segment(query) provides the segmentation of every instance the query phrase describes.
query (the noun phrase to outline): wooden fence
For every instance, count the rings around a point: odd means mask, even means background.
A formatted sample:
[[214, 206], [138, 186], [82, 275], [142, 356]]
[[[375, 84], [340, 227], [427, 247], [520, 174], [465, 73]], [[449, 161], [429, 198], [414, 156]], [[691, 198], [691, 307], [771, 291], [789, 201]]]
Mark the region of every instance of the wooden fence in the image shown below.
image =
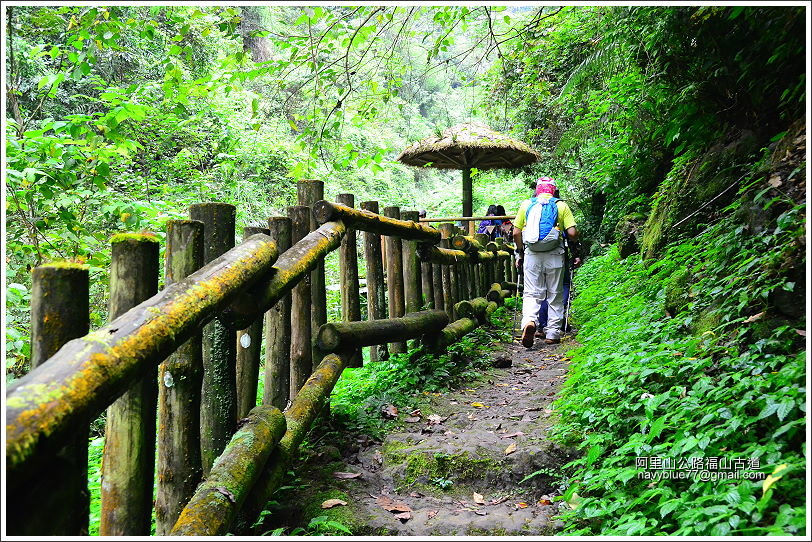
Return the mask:
[[[120, 234], [111, 239], [109, 324], [88, 334], [88, 268], [77, 264], [52, 264], [34, 268], [32, 295], [32, 371], [9, 386], [6, 396], [6, 514], [8, 535], [85, 535], [88, 529], [87, 447], [89, 424], [107, 409], [102, 470], [100, 535], [149, 535], [154, 505], [157, 535], [223, 535], [239, 520], [251, 523], [281, 483], [301, 442], [345, 367], [360, 366], [364, 346], [373, 362], [406, 348], [406, 340], [419, 339], [422, 348], [438, 352], [484, 322], [517, 283], [511, 246], [476, 235], [467, 236], [450, 223], [436, 228], [420, 223], [417, 212], [387, 206], [380, 215], [378, 201], [362, 202], [356, 210], [352, 194], [340, 194], [333, 203], [323, 200], [323, 182], [308, 180], [298, 182], [299, 205], [288, 207], [288, 216], [268, 218], [268, 228], [245, 228], [242, 242], [235, 246], [235, 206], [207, 202], [190, 207], [190, 219], [167, 222], [164, 289], [158, 291], [159, 243], [151, 234]], [[339, 249], [342, 322], [326, 322], [325, 255]], [[366, 270], [367, 321], [361, 321], [356, 231], [362, 232]], [[264, 395], [256, 405], [262, 337], [265, 341]]]

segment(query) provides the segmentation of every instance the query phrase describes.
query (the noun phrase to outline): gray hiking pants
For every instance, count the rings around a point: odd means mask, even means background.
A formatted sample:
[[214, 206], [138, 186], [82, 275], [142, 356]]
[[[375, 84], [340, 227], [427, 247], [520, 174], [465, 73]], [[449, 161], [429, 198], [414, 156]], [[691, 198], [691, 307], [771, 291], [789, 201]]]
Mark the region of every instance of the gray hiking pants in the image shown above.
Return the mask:
[[561, 330], [564, 308], [563, 290], [564, 248], [546, 252], [533, 252], [525, 249], [524, 256], [524, 287], [521, 325], [522, 329], [530, 322], [536, 322], [541, 302], [546, 299], [548, 303], [548, 316], [547, 325], [544, 329], [545, 337], [551, 339], [559, 339], [561, 335]]

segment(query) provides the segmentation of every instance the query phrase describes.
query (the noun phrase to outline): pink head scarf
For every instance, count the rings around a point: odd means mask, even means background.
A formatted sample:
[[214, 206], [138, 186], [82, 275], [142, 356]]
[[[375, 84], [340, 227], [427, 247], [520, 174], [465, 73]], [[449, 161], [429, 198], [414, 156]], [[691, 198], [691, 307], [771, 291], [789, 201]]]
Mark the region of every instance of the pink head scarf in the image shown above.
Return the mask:
[[545, 176], [538, 179], [536, 187], [535, 196], [539, 196], [541, 194], [547, 194], [554, 195], [556, 188], [556, 183], [554, 179], [550, 177]]

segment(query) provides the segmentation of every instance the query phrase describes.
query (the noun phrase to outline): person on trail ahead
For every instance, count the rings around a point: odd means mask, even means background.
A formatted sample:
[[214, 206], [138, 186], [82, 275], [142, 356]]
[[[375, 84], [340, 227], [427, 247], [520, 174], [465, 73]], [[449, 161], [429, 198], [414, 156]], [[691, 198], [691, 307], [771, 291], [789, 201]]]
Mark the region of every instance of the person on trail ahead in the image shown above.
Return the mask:
[[523, 274], [524, 286], [522, 313], [522, 344], [528, 348], [532, 347], [537, 326], [536, 321], [541, 303], [546, 299], [548, 306], [548, 319], [544, 331], [546, 344], [560, 343], [564, 301], [563, 297], [564, 245], [562, 232], [566, 232], [567, 238], [572, 245], [576, 244], [578, 234], [573, 214], [568, 205], [554, 196], [556, 189], [555, 180], [549, 177], [541, 177], [537, 183], [534, 197], [522, 202], [516, 214], [514, 236], [517, 249], [517, 266]]
[[[502, 219], [500, 227], [500, 233], [498, 236], [502, 237], [508, 240], [508, 241], [513, 239], [513, 223], [508, 219]], [[504, 206], [500, 205], [496, 205], [496, 216], [507, 216]]]
[[[480, 222], [477, 233], [482, 234], [487, 234], [490, 240], [493, 240], [498, 237], [501, 237], [501, 225], [502, 221], [497, 219], [485, 219]], [[497, 206], [492, 204], [489, 207], [485, 216], [497, 216]]]

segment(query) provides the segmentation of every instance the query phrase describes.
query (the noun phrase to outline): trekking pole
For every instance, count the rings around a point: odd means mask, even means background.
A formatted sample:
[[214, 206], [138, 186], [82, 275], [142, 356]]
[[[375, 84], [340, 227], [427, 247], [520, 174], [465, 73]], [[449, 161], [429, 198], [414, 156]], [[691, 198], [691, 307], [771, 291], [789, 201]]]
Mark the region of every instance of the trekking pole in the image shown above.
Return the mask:
[[517, 284], [516, 299], [514, 307], [513, 324], [512, 331], [512, 335], [515, 336], [516, 328], [516, 321], [518, 309], [520, 293], [523, 298], [523, 266], [517, 274]]
[[568, 317], [570, 309], [570, 305], [572, 297], [573, 289], [573, 283], [574, 269], [570, 269], [569, 272], [570, 273], [568, 294], [566, 302], [566, 307], [564, 320], [563, 331], [566, 332], [568, 325]]

